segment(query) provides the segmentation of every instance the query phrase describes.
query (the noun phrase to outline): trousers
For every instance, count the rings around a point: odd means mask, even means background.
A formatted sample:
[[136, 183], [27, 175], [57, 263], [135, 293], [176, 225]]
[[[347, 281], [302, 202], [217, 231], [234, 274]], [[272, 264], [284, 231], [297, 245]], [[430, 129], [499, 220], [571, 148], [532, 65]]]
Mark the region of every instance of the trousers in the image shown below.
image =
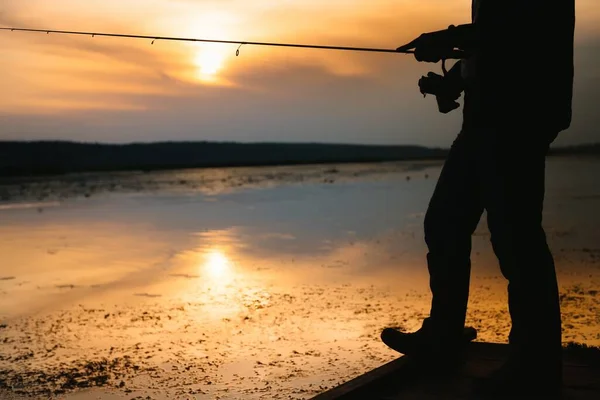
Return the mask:
[[452, 144], [428, 206], [424, 222], [425, 241], [428, 247], [427, 260], [432, 298], [430, 322], [445, 332], [461, 332], [465, 324], [470, 285], [472, 237], [485, 210], [493, 249], [498, 260], [501, 272], [508, 282], [508, 307], [511, 320], [511, 328], [508, 339], [512, 352], [517, 355], [559, 359], [561, 352], [561, 317], [557, 279], [553, 257], [548, 246], [542, 220], [545, 186], [545, 164], [550, 145], [557, 134], [530, 127], [529, 128], [463, 129]]

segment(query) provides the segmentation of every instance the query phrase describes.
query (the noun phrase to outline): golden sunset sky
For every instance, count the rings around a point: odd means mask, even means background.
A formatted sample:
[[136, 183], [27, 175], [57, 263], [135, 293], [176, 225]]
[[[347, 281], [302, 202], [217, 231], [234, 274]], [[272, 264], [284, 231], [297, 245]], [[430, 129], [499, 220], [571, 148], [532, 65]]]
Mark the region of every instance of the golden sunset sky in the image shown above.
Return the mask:
[[[440, 65], [418, 63], [409, 55], [242, 46], [239, 57], [235, 57], [236, 45], [183, 43], [128, 39], [83, 37], [2, 31], [0, 35], [0, 89], [0, 139], [56, 139], [103, 142], [141, 142], [165, 140], [188, 140], [376, 143], [448, 146], [460, 128], [461, 108], [448, 115], [439, 114], [433, 97], [422, 98], [416, 81], [429, 70], [440, 72]], [[422, 33], [470, 21], [470, 0], [129, 0], [1, 0], [0, 26], [233, 40], [305, 43], [324, 45], [359, 46], [394, 49]], [[573, 126], [556, 141], [565, 144], [597, 141], [600, 122], [600, 2], [596, 0], [577, 0], [576, 73]]]

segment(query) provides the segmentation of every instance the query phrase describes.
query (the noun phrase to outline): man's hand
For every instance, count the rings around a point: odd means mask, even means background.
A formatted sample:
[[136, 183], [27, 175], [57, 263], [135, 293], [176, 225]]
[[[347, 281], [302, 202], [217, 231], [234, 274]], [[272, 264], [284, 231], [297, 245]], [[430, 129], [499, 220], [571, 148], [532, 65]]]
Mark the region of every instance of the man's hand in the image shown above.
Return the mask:
[[404, 45], [397, 48], [396, 51], [401, 52], [413, 50], [416, 59], [420, 62], [427, 62], [436, 63], [442, 60], [452, 58], [463, 58], [463, 53], [454, 49], [457, 45], [455, 32], [453, 31], [454, 27], [452, 26], [447, 29], [439, 31], [424, 33], [414, 40]]

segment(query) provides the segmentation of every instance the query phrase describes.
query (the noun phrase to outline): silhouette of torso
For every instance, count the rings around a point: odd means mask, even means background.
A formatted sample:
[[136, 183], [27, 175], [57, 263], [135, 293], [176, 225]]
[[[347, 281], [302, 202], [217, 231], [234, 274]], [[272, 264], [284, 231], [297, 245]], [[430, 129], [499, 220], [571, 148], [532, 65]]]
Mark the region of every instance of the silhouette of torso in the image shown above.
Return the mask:
[[573, 61], [573, 45], [575, 21], [574, 0], [530, 0], [522, 1], [472, 0], [472, 22], [479, 26], [481, 48], [473, 57], [461, 61], [461, 72], [466, 84], [463, 114], [463, 128], [468, 129], [495, 126], [499, 123], [513, 126], [518, 123], [558, 131], [566, 129], [571, 125], [574, 68]]

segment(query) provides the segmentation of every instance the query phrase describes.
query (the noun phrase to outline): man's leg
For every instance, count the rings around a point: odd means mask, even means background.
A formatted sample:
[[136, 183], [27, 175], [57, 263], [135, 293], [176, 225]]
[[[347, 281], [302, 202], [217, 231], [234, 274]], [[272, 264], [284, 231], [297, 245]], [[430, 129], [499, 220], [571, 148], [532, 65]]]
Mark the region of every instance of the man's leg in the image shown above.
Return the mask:
[[471, 239], [483, 212], [483, 206], [475, 163], [474, 147], [469, 133], [461, 133], [453, 145], [430, 202], [424, 221], [425, 240], [429, 250], [427, 256], [432, 302], [429, 320], [433, 329], [462, 335], [465, 322], [469, 292], [471, 265]]
[[[518, 374], [533, 384], [537, 375], [541, 382], [560, 382], [561, 372], [561, 320], [557, 279], [553, 260], [542, 225], [542, 219], [545, 184], [545, 161], [549, 146], [549, 140], [535, 139], [535, 130], [522, 130], [519, 135], [502, 133], [485, 135], [481, 140], [479, 171], [483, 171], [481, 181], [484, 185], [484, 202], [488, 215], [488, 224], [491, 234], [491, 241], [503, 274], [508, 280], [509, 309], [512, 323], [509, 339], [513, 364], [523, 368]], [[508, 135], [519, 138], [509, 143]]]
[[483, 210], [475, 168], [474, 147], [471, 142], [470, 133], [461, 132], [453, 144], [445, 163], [428, 207], [424, 223], [425, 239], [429, 250], [427, 255], [432, 301], [430, 317], [425, 320], [422, 328], [415, 333], [402, 333], [389, 328], [382, 332], [382, 340], [391, 347], [404, 354], [419, 353], [425, 348], [429, 350], [453, 351], [457, 341], [462, 341], [469, 292], [471, 237], [478, 224]]

